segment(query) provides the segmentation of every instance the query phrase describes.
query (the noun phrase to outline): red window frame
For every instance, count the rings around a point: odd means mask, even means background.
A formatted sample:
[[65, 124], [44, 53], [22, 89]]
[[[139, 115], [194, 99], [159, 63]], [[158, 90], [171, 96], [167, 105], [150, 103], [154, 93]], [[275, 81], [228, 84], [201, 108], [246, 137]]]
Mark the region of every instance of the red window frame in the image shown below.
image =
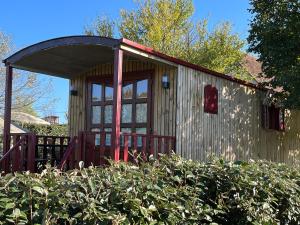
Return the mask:
[[217, 88], [211, 85], [206, 85], [204, 89], [204, 112], [207, 113], [214, 114], [218, 114], [218, 92]]

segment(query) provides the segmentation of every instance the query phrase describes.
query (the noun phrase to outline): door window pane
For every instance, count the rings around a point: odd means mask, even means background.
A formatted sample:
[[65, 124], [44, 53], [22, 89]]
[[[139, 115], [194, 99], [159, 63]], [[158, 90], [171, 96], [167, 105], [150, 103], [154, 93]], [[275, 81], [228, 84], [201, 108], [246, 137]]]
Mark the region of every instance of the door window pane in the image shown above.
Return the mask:
[[[95, 146], [100, 146], [100, 142], [101, 144], [100, 139], [101, 137], [99, 133], [98, 133], [96, 134], [95, 135]], [[94, 128], [90, 130], [93, 132], [100, 132], [100, 129], [98, 128]]]
[[[106, 146], [110, 146], [111, 144], [111, 133], [106, 133], [105, 144]], [[112, 128], [105, 128], [105, 130], [104, 128], [105, 132], [111, 132], [112, 130]]]
[[92, 100], [93, 102], [97, 101], [101, 101], [102, 91], [102, 86], [99, 84], [92, 84]]
[[122, 107], [122, 123], [131, 123], [132, 121], [132, 104], [123, 104]]
[[113, 98], [113, 88], [108, 86], [106, 86], [105, 89], [105, 100], [112, 100]]
[[124, 85], [122, 88], [122, 98], [125, 99], [132, 99], [133, 93], [133, 84], [126, 84], [128, 85]]
[[101, 118], [101, 106], [92, 106], [92, 124], [100, 124]]
[[106, 105], [105, 108], [104, 117], [105, 123], [112, 123], [112, 105]]
[[142, 81], [138, 81], [137, 84], [137, 98], [147, 98], [148, 86], [148, 80], [140, 80]]
[[[147, 132], [147, 128], [136, 128], [136, 133], [139, 134], [146, 134]], [[137, 145], [138, 147], [142, 147], [142, 138], [143, 137], [139, 136], [137, 138]]]
[[145, 103], [143, 104], [136, 104], [136, 122], [139, 123], [146, 123], [147, 121], [147, 104]]

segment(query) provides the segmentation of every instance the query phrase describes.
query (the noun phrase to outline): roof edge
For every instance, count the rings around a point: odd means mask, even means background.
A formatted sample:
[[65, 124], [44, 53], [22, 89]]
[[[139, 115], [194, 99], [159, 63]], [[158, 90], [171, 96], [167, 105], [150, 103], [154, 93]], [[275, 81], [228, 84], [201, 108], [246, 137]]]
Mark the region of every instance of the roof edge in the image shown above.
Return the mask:
[[18, 61], [19, 59], [23, 57], [45, 49], [50, 48], [61, 46], [73, 45], [77, 45], [81, 44], [86, 45], [101, 45], [109, 47], [115, 47], [119, 45], [120, 45], [120, 39], [99, 36], [85, 35], [74, 35], [70, 36], [67, 36], [55, 38], [50, 39], [33, 44], [26, 47], [14, 53], [8, 57], [3, 60], [2, 62], [7, 65], [12, 65]]
[[133, 41], [129, 40], [125, 38], [120, 38], [120, 43], [136, 49], [152, 55], [156, 56], [174, 63], [194, 69], [214, 76], [234, 82], [242, 85], [261, 90], [267, 90], [267, 89], [258, 85], [236, 78], [227, 75], [213, 70], [208, 69], [204, 67], [179, 59], [165, 54], [157, 51], [152, 48], [139, 44]]

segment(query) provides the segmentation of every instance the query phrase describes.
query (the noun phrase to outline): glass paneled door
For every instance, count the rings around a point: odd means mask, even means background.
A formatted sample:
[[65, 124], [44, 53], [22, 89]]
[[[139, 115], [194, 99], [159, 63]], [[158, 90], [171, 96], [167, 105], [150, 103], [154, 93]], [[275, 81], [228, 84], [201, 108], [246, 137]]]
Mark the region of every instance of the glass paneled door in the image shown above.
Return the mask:
[[[127, 80], [123, 81], [122, 90], [121, 128], [121, 132], [144, 134], [149, 134], [151, 129], [151, 81], [150, 77], [143, 77], [143, 78]], [[88, 130], [97, 132], [104, 131], [109, 132], [112, 130], [113, 110], [113, 86], [112, 81], [106, 80], [91, 81], [88, 88], [89, 94], [88, 100], [90, 104], [87, 115]], [[105, 142], [108, 147], [111, 142], [111, 135], [107, 134]], [[96, 135], [96, 145], [100, 145], [100, 135]], [[141, 140], [138, 140], [138, 145], [141, 145]], [[129, 145], [131, 145], [131, 140], [129, 140]]]

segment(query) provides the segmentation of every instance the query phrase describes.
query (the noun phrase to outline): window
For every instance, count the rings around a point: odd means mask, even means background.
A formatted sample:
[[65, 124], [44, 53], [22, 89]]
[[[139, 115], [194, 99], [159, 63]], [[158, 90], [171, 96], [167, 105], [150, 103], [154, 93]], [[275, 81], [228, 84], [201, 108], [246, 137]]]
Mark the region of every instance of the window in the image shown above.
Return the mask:
[[276, 107], [273, 105], [269, 106], [263, 105], [262, 108], [262, 124], [263, 128], [281, 131], [284, 131], [285, 129], [285, 125], [284, 116], [285, 118], [284, 111], [285, 113], [284, 109]]
[[206, 85], [204, 89], [204, 112], [213, 114], [217, 114], [218, 112], [218, 92], [217, 88], [212, 86], [213, 85]]

